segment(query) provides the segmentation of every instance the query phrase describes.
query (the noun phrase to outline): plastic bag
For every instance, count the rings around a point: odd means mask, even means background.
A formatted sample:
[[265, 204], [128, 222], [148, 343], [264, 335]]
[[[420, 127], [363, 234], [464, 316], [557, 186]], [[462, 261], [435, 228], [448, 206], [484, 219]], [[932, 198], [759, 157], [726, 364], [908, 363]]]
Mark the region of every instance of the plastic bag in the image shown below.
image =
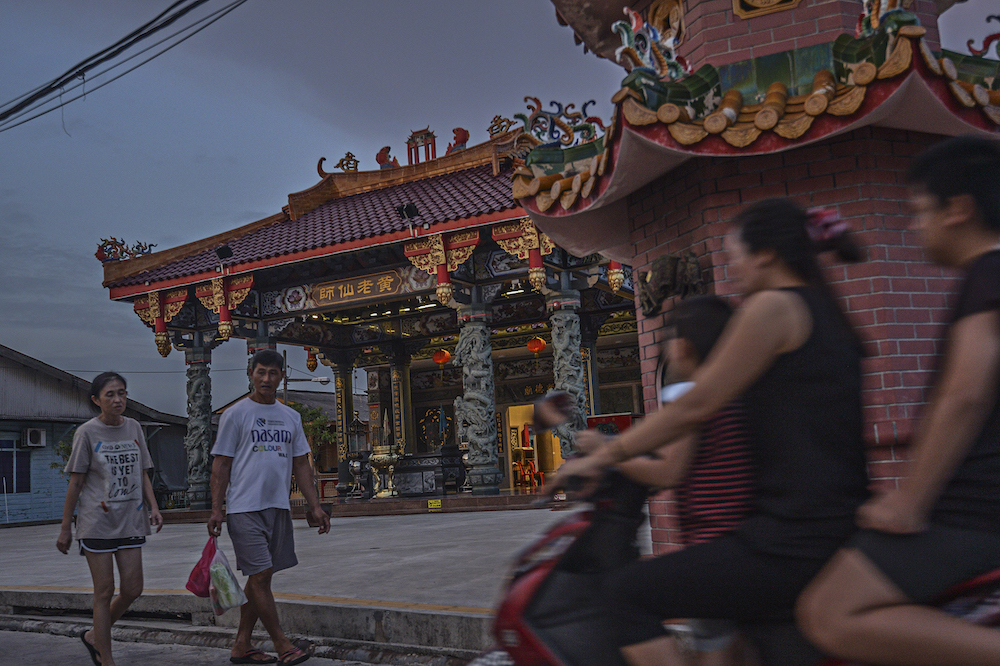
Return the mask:
[[191, 572], [187, 583], [185, 587], [196, 596], [208, 598], [210, 595], [210, 567], [217, 550], [216, 537], [210, 536], [203, 550], [201, 557]]
[[225, 611], [245, 604], [248, 600], [240, 586], [222, 550], [217, 549], [209, 569], [211, 580], [211, 584], [209, 590], [213, 608], [216, 615], [222, 615]]

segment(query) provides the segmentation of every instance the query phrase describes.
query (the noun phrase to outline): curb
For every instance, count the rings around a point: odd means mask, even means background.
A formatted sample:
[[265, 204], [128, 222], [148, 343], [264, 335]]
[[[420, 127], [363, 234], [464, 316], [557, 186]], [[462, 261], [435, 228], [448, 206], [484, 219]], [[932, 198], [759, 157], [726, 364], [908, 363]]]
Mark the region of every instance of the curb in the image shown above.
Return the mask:
[[[323, 637], [295, 636], [292, 641], [315, 657], [341, 661], [346, 666], [369, 666], [373, 664], [399, 666], [464, 666], [478, 655], [475, 651], [433, 648], [422, 646], [356, 641]], [[139, 622], [123, 618], [112, 629], [112, 640], [122, 642], [188, 646], [227, 649], [231, 648], [234, 632], [231, 628], [175, 625], [165, 622]], [[0, 615], [0, 630], [50, 634], [75, 638], [91, 626], [87, 618], [79, 617], [51, 618], [36, 616]], [[254, 641], [262, 650], [273, 652], [274, 648], [265, 632], [258, 630], [254, 632]]]
[[[308, 637], [319, 648], [329, 648], [331, 655], [343, 660], [356, 648], [372, 663], [397, 663], [378, 660], [381, 653], [401, 654], [457, 660], [456, 664], [463, 663], [494, 644], [490, 635], [491, 613], [486, 609], [394, 603], [297, 595], [290, 599], [279, 594], [276, 600], [282, 627], [289, 633]], [[116, 630], [115, 639], [126, 641], [174, 643], [207, 647], [228, 647], [240, 615], [230, 612], [218, 617], [213, 614], [207, 601], [188, 594], [149, 590], [136, 600]], [[24, 623], [20, 631], [39, 631], [69, 635], [88, 621], [92, 606], [92, 592], [75, 589], [15, 589], [0, 589], [0, 619], [8, 623]]]

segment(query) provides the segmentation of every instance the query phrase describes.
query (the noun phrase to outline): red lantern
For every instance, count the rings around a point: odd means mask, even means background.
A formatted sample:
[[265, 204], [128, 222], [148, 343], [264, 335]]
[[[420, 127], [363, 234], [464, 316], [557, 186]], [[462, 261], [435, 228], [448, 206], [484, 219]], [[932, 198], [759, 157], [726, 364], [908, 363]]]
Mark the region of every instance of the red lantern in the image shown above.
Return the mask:
[[535, 356], [537, 358], [539, 354], [546, 349], [546, 342], [540, 337], [536, 336], [527, 341], [527, 347]]
[[443, 366], [450, 361], [451, 355], [449, 351], [445, 349], [439, 349], [432, 355], [432, 360], [440, 366], [443, 370]]
[[451, 360], [451, 355], [449, 351], [445, 349], [439, 349], [432, 355], [432, 360], [439, 365], [441, 381], [443, 385], [443, 367]]

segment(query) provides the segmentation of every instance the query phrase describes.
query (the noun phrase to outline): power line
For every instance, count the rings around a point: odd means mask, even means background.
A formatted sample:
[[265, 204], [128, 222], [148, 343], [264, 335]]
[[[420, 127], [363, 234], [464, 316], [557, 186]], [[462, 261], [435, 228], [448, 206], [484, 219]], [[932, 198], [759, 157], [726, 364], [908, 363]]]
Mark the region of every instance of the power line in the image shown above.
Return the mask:
[[[46, 84], [35, 89], [48, 88], [48, 93], [32, 95], [32, 99], [19, 104], [13, 109], [0, 113], [0, 132], [9, 130], [61, 108], [70, 103], [113, 82], [184, 42], [208, 27], [247, 1], [248, 0], [235, 0], [234, 2], [181, 29], [141, 51], [97, 73], [94, 77], [99, 77], [114, 69], [185, 32], [191, 30], [200, 23], [205, 24], [172, 44], [118, 75], [79, 95], [63, 101], [61, 97], [66, 91], [61, 86], [53, 90], [51, 84]], [[32, 111], [56, 100], [52, 95], [58, 95], [59, 104], [15, 123], [15, 121]], [[146, 37], [173, 23], [179, 16], [160, 25], [141, 38]], [[70, 87], [70, 91], [86, 85], [86, 79], [81, 75], [82, 81]], [[183, 11], [185, 13], [209, 0], [198, 0], [195, 5]], [[95, 67], [110, 58], [102, 58], [92, 65]], [[61, 77], [56, 81], [63, 82], [71, 81], [76, 75], [68, 79]], [[136, 43], [141, 39], [135, 39], [129, 45]], [[125, 49], [118, 49], [116, 55]], [[101, 55], [91, 56], [90, 60]], [[24, 97], [24, 94], [11, 102]], [[50, 99], [42, 99], [48, 95]]]

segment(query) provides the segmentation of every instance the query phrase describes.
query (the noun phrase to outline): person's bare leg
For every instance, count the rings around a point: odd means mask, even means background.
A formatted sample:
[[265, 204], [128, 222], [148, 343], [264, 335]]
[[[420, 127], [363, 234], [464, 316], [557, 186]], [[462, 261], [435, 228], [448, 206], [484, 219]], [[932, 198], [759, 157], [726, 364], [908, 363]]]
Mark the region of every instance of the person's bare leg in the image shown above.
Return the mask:
[[243, 654], [252, 647], [250, 643], [252, 629], [258, 617], [270, 636], [276, 652], [280, 655], [296, 647], [285, 635], [280, 626], [275, 603], [271, 588], [272, 569], [268, 569], [262, 572], [249, 576], [245, 589], [248, 602], [245, 606], [252, 605], [245, 616], [241, 610], [241, 620], [237, 635], [237, 640], [233, 650], [233, 656], [237, 656], [237, 647], [242, 650], [239, 655]]
[[111, 626], [120, 619], [134, 601], [142, 594], [144, 582], [143, 576], [141, 548], [118, 549], [115, 554], [119, 575], [118, 595], [113, 598], [110, 604], [110, 620]]
[[251, 597], [248, 580], [245, 590], [248, 599], [248, 603], [244, 604], [240, 607], [240, 620], [237, 632], [236, 639], [231, 651], [231, 656], [237, 657], [241, 657], [253, 648], [252, 641], [252, 632], [259, 618], [254, 601]]
[[114, 666], [111, 645], [111, 617], [110, 604], [115, 590], [112, 553], [95, 553], [88, 551], [84, 551], [92, 577], [94, 590], [93, 603], [93, 629], [84, 635], [86, 640], [93, 645], [100, 655], [102, 666]]
[[935, 608], [913, 604], [861, 551], [846, 549], [837, 553], [800, 597], [796, 611], [799, 625], [805, 635], [822, 650], [840, 658], [887, 666], [994, 666], [1000, 663], [1000, 632], [951, 617]]
[[644, 642], [622, 647], [621, 652], [626, 662], [632, 666], [680, 666], [688, 663], [683, 657], [675, 640], [667, 635]]

